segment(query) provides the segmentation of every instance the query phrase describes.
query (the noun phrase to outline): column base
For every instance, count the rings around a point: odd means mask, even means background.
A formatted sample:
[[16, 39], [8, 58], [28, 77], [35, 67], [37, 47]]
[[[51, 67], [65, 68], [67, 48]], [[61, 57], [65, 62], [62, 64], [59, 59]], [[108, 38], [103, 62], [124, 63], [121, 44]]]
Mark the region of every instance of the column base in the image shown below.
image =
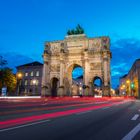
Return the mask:
[[63, 97], [61, 96], [65, 96], [64, 93], [64, 88], [63, 87], [59, 87], [57, 93], [58, 91], [58, 96]]
[[51, 96], [51, 92], [50, 89], [46, 88], [42, 88], [41, 95], [44, 96]]
[[110, 86], [104, 86], [103, 89], [103, 96], [111, 96], [110, 91]]

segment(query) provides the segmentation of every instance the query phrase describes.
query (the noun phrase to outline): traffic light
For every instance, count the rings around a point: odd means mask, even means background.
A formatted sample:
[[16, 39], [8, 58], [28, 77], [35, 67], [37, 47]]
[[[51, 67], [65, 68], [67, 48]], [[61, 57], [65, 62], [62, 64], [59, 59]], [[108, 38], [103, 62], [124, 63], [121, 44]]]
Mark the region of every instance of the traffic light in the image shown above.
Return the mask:
[[135, 86], [134, 83], [131, 83], [131, 89], [134, 89]]

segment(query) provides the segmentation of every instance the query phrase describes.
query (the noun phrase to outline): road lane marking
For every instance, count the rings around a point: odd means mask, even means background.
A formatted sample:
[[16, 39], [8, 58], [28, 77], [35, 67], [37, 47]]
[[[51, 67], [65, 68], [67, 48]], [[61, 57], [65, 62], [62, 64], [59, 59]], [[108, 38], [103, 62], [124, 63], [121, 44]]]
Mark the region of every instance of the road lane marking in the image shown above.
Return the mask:
[[107, 109], [111, 107], [103, 107], [105, 108], [100, 108], [103, 109]]
[[93, 111], [86, 111], [84, 112], [76, 113], [76, 115], [79, 115], [91, 112]]
[[23, 125], [13, 127], [4, 129], [1, 129], [0, 132], [2, 132], [16, 129], [30, 126], [43, 123], [51, 121], [52, 120], [44, 120], [42, 121], [36, 122]]
[[135, 119], [136, 121], [139, 116], [139, 114], [135, 114], [132, 118], [133, 119], [130, 119], [134, 121]]
[[121, 139], [123, 140], [132, 140], [135, 136], [140, 130], [140, 123], [130, 131], [126, 136]]

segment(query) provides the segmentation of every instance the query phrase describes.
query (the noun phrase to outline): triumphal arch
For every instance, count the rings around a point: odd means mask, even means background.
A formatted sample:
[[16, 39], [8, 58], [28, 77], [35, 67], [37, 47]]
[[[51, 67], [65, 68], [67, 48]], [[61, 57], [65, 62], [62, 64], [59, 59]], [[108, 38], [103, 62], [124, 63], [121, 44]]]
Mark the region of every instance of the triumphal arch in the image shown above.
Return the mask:
[[84, 71], [83, 78], [83, 95], [90, 95], [90, 96], [94, 95], [94, 86], [93, 81], [98, 77], [101, 79], [102, 83], [102, 95], [110, 96], [110, 61], [111, 57], [110, 46], [110, 41], [109, 37], [103, 36], [104, 37], [89, 38], [84, 34], [80, 34], [78, 35], [70, 35], [66, 36], [64, 40], [60, 40], [56, 41], [48, 42], [45, 43], [45, 47], [43, 55], [44, 63], [43, 71], [42, 84], [42, 95], [51, 96], [69, 96], [76, 95], [80, 94], [78, 89], [75, 93], [72, 89], [73, 87], [72, 72], [75, 67], [82, 67]]

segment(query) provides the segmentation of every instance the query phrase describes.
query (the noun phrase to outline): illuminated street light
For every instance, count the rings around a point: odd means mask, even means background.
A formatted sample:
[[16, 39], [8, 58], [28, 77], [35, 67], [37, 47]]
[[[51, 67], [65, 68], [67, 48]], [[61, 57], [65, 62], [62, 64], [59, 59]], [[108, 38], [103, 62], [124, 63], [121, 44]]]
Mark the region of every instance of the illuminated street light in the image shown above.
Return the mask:
[[126, 87], [123, 83], [122, 87], [125, 88]]
[[35, 84], [36, 86], [37, 81], [35, 78], [32, 82], [34, 86]]
[[130, 80], [128, 78], [126, 81], [126, 94], [129, 95], [130, 95]]
[[37, 81], [38, 80], [34, 79], [33, 78], [32, 83], [34, 87], [33, 90], [34, 88], [33, 94], [37, 93], [35, 91], [37, 83]]
[[79, 87], [79, 92], [81, 98], [82, 96], [82, 87]]
[[79, 87], [79, 90], [82, 90], [82, 87]]
[[130, 82], [130, 80], [127, 80], [126, 83], [129, 84]]
[[16, 76], [17, 76], [17, 95], [21, 94], [20, 93], [20, 88], [21, 80], [23, 76], [24, 75], [20, 72], [18, 72]]
[[18, 72], [17, 75], [17, 79], [22, 79], [22, 75], [23, 76], [21, 72]]

